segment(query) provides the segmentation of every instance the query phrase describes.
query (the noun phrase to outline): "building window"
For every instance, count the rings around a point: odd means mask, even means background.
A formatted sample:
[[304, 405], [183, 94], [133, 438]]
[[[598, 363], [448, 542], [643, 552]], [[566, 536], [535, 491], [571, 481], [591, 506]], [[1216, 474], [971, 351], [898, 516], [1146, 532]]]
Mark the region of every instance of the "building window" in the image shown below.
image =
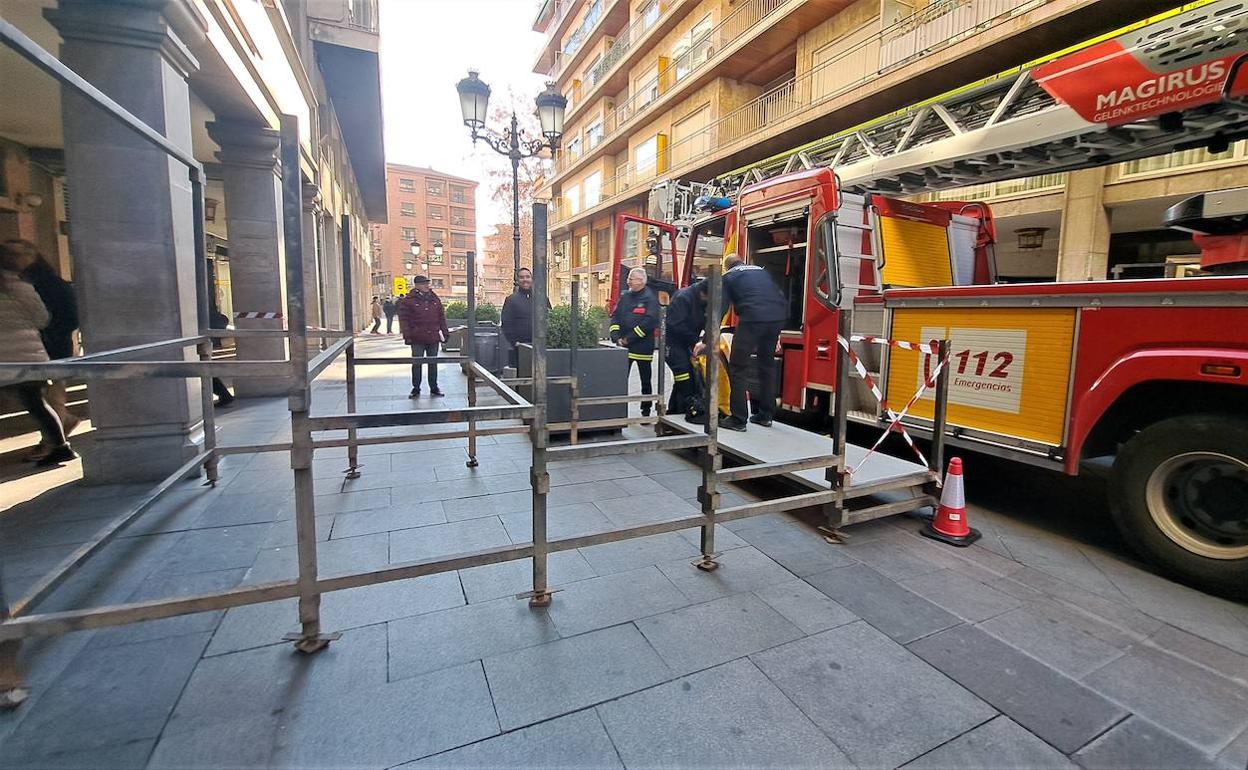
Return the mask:
[[640, 174], [651, 174], [660, 172], [660, 146], [663, 135], [659, 134], [651, 137], [636, 147], [634, 169]]
[[443, 278], [437, 277], [433, 277], [430, 279], [432, 287], [438, 289], [445, 288], [445, 283]]
[[687, 36], [682, 37], [673, 50], [672, 58], [675, 63], [675, 78], [678, 82], [709, 58], [712, 48], [711, 40], [712, 22], [711, 16], [708, 14], [693, 27]]
[[428, 231], [428, 235], [430, 242], [430, 248], [434, 242], [441, 241], [445, 244], [446, 238], [446, 231], [442, 229], [430, 228]]
[[426, 180], [426, 191], [427, 195], [439, 197], [444, 196], [444, 184], [442, 180], [428, 179], [430, 180]]
[[468, 213], [466, 209], [457, 208], [451, 207], [451, 226], [468, 227]]
[[585, 179], [584, 184], [584, 207], [589, 208], [595, 206], [601, 201], [602, 183], [602, 176], [601, 172], [595, 172]]
[[465, 249], [469, 248], [469, 235], [464, 233], [454, 232], [451, 237], [451, 247], [459, 249]]
[[580, 250], [578, 264], [580, 266], [588, 266], [591, 264], [592, 256], [590, 244], [591, 244], [590, 235], [586, 234], [579, 237], [579, 248]]
[[417, 238], [416, 232], [416, 228], [412, 227], [402, 227], [401, 230], [402, 240], [409, 242]]
[[467, 267], [466, 257], [453, 257], [451, 265], [453, 271], [464, 271]]
[[427, 205], [427, 217], [432, 220], [441, 220], [445, 219], [445, 207], [438, 205]]
[[587, 89], [591, 89], [597, 84], [600, 73], [599, 71], [599, 65], [601, 61], [601, 56], [597, 56], [584, 68], [583, 77], [586, 83]]
[[582, 141], [580, 136], [577, 136], [569, 141], [566, 146], [568, 156], [572, 160], [579, 158], [582, 152]]
[[466, 203], [468, 194], [467, 188], [453, 185], [450, 188], [450, 198], [453, 203]]
[[405, 192], [415, 192], [416, 189], [415, 180], [408, 178], [399, 178], [399, 190]]
[[401, 216], [408, 216], [412, 217], [416, 216], [415, 203], [409, 202], [400, 202]]
[[658, 19], [660, 14], [660, 10], [658, 0], [649, 0], [645, 4], [639, 7], [637, 14], [641, 21], [641, 32], [647, 30], [654, 26]]
[[580, 193], [580, 189], [579, 185], [572, 185], [567, 188], [565, 195], [569, 213], [573, 215], [579, 213], [581, 206]]
[[602, 121], [600, 119], [586, 129], [585, 135], [588, 148], [592, 150], [602, 141], [604, 134]]
[[596, 262], [609, 262], [611, 259], [611, 227], [597, 229], [593, 232], [594, 250], [594, 258]]

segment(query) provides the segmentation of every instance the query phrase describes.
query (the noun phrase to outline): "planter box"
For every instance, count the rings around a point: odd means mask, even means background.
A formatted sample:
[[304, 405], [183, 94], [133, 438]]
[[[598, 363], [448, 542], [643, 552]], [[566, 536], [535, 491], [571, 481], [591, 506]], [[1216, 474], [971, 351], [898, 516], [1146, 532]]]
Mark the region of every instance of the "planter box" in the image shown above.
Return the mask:
[[[627, 394], [629, 379], [627, 350], [619, 347], [618, 346], [579, 349], [577, 362], [581, 397], [593, 397]], [[568, 386], [554, 385], [547, 388], [548, 422], [567, 422], [570, 418], [570, 402]], [[627, 403], [585, 407], [580, 410], [579, 419], [583, 421], [622, 418], [629, 416]], [[547, 374], [551, 377], [570, 375], [570, 349], [548, 349], [547, 354]], [[518, 377], [532, 377], [532, 346], [526, 342], [518, 345]], [[516, 389], [523, 397], [531, 399], [532, 389], [525, 385]]]

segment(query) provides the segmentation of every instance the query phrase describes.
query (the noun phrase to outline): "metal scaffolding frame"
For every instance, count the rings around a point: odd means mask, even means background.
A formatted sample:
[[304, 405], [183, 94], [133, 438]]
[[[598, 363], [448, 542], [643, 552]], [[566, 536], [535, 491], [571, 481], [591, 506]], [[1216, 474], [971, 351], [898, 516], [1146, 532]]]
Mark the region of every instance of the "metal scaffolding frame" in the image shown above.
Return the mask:
[[[0, 384], [51, 378], [119, 379], [150, 378], [200, 379], [203, 397], [204, 447], [37, 582], [26, 595], [9, 604], [0, 578], [0, 708], [16, 708], [27, 696], [18, 661], [22, 639], [121, 625], [297, 597], [300, 630], [284, 637], [303, 653], [315, 653], [339, 637], [321, 628], [320, 600], [327, 593], [519, 559], [532, 558], [532, 590], [522, 596], [534, 607], [549, 606], [554, 590], [548, 581], [547, 562], [551, 553], [697, 527], [701, 530], [700, 570], [716, 569], [715, 526], [720, 523], [813, 505], [842, 505], [851, 495], [842, 484], [825, 493], [804, 494], [728, 507], [720, 506], [719, 482], [790, 472], [793, 464], [760, 464], [723, 470], [715, 420], [709, 418], [703, 432], [591, 443], [575, 442], [576, 430], [589, 427], [572, 418], [570, 446], [550, 447], [547, 416], [548, 385], [562, 383], [572, 388], [573, 416], [580, 405], [655, 400], [663, 415], [663, 363], [660, 357], [658, 394], [579, 398], [573, 346], [571, 378], [547, 378], [547, 206], [539, 203], [533, 207], [534, 290], [532, 392], [527, 400], [475, 360], [475, 254], [469, 253], [469, 326], [464, 356], [362, 358], [356, 355], [353, 332], [308, 328], [305, 309], [298, 130], [296, 117], [280, 116], [280, 155], [287, 297], [285, 330], [220, 331], [208, 329], [209, 286], [204, 253], [203, 170], [197, 161], [90, 85], [8, 23], [0, 19], [0, 40], [66, 86], [73, 88], [187, 168], [192, 187], [200, 334], [44, 363], [0, 363]], [[476, 467], [478, 436], [527, 432], [531, 443], [532, 542], [395, 564], [382, 569], [329, 576], [319, 574], [312, 460], [315, 449], [346, 446], [349, 478], [360, 477], [359, 445], [466, 438], [469, 467]], [[218, 459], [229, 454], [289, 451], [294, 482], [298, 577], [201, 594], [55, 612], [35, 612], [38, 604], [179, 482], [203, 467], [208, 484], [216, 484]], [[547, 531], [548, 464], [605, 456], [697, 449], [701, 473], [698, 515], [550, 541]], [[289, 443], [218, 446], [212, 410], [211, 377], [282, 377], [288, 382], [292, 437]], [[460, 363], [468, 379], [468, 406], [382, 413], [357, 412], [355, 368], [362, 366]], [[287, 343], [288, 359], [255, 361], [213, 361], [210, 339], [223, 336], [283, 337]], [[346, 413], [312, 417], [312, 384], [339, 356], [346, 356]], [[718, 269], [711, 270], [704, 336], [710, 350], [718, 350], [721, 282]], [[843, 415], [829, 455], [801, 460], [801, 468], [829, 468], [832, 478], [845, 479]], [[361, 428], [465, 423], [467, 427], [412, 435], [359, 438]], [[343, 215], [344, 322], [352, 326], [351, 219]], [[707, 356], [707, 415], [718, 413], [718, 355]], [[200, 360], [136, 360], [134, 356], [195, 346]], [[477, 388], [485, 386], [504, 401], [504, 405], [479, 406]], [[310, 358], [308, 338], [333, 339], [325, 349]], [[346, 429], [346, 439], [317, 439], [317, 432]], [[925, 496], [909, 503], [908, 511], [931, 502]], [[480, 425], [518, 419], [528, 425]], [[667, 341], [660, 335], [661, 357]], [[640, 422], [626, 417], [617, 424]]]

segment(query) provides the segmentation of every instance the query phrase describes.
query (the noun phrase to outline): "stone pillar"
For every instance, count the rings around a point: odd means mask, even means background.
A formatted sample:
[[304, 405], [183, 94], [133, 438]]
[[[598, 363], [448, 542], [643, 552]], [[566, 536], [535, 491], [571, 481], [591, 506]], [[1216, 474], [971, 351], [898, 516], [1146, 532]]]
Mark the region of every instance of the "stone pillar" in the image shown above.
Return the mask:
[[[302, 232], [303, 254], [304, 298], [308, 325], [315, 327], [326, 326], [322, 322], [320, 284], [321, 255], [318, 251], [318, 230], [322, 213], [322, 199], [319, 189], [315, 184], [304, 183], [302, 187]], [[319, 349], [324, 338], [314, 337], [308, 339], [311, 351]]]
[[[229, 239], [232, 302], [235, 313], [234, 326], [239, 329], [280, 329], [284, 327], [284, 319], [259, 319], [237, 318], [238, 313], [285, 313], [286, 291], [278, 132], [265, 127], [231, 121], [217, 121], [207, 125], [209, 134], [221, 149], [217, 153], [222, 173]], [[237, 359], [242, 360], [277, 360], [285, 357], [285, 342], [280, 338], [256, 338], [240, 337], [237, 341]], [[285, 395], [289, 387], [278, 378], [236, 378], [235, 395], [242, 397]]]
[[325, 210], [321, 217], [322, 241], [322, 260], [325, 295], [326, 327], [353, 331], [352, 323], [344, 323], [343, 314], [343, 292], [341, 248], [337, 222], [331, 212]]
[[1105, 185], [1109, 166], [1104, 166], [1070, 172], [1066, 181], [1059, 245], [1057, 281], [1105, 280], [1108, 276], [1108, 257], [1110, 237], [1110, 215], [1104, 204]]
[[[188, 169], [67, 88], [61, 95], [67, 186], [74, 207], [69, 223], [83, 343], [87, 353], [197, 334], [197, 320], [192, 208]], [[92, 0], [61, 0], [57, 8], [44, 11], [63, 39], [59, 57], [69, 67], [187, 152], [192, 146], [187, 76], [199, 66], [162, 13], [164, 2], [96, 2]], [[95, 429], [93, 447], [83, 458], [85, 482], [96, 484], [154, 481], [166, 477], [194, 453], [202, 431], [198, 380], [138, 379], [123, 381], [95, 381], [90, 384], [90, 414]], [[155, 359], [195, 359], [194, 347], [152, 354]]]

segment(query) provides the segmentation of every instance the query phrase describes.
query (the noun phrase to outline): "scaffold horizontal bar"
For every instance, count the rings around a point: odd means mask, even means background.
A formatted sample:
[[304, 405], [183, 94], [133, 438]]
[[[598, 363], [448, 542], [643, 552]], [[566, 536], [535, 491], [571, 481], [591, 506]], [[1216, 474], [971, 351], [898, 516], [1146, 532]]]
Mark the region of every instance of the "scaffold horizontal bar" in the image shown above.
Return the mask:
[[363, 358], [357, 356], [354, 360], [355, 366], [370, 365], [402, 365], [425, 364], [439, 364], [460, 363], [470, 360], [464, 356], [455, 356], [397, 357], [393, 356], [387, 357], [369, 357]]
[[369, 428], [467, 422], [470, 418], [478, 421], [493, 420], [520, 419], [533, 416], [533, 406], [508, 405], [504, 406], [484, 406], [402, 411], [398, 412], [363, 412], [315, 417], [308, 420], [311, 431], [339, 430], [353, 428]]
[[622, 404], [649, 401], [655, 401], [657, 397], [653, 394], [630, 394], [626, 395], [618, 395], [587, 397], [582, 397], [577, 399], [577, 404], [582, 407], [586, 406], [609, 405]]
[[81, 378], [106, 380], [135, 379], [143, 377], [189, 379], [207, 376], [236, 378], [257, 377], [290, 377], [290, 361], [274, 360], [248, 361], [226, 360], [200, 361], [96, 361], [62, 360], [58, 362], [34, 363], [0, 363], [0, 384], [53, 379]]
[[848, 486], [842, 491], [843, 499], [850, 499], [878, 494], [908, 488], [917, 487], [939, 480], [939, 475], [929, 470], [924, 470], [912, 473], [868, 483], [858, 484], [853, 483], [852, 476]]
[[717, 479], [721, 481], [736, 481], [754, 478], [781, 475], [806, 470], [829, 467], [838, 463], [838, 457], [826, 455], [798, 459], [755, 464], [723, 469], [716, 472]]
[[844, 525], [855, 524], [876, 519], [938, 505], [939, 501], [927, 494], [916, 497], [856, 510], [845, 510], [844, 515]]
[[669, 451], [704, 447], [707, 443], [707, 437], [703, 434], [686, 434], [654, 438], [601, 442], [548, 448], [548, 460], [552, 462], [585, 459], [593, 457], [642, 453], [654, 451]]
[[[211, 329], [204, 332], [204, 336], [216, 339], [247, 337], [252, 338], [265, 338], [286, 337], [290, 335], [290, 331], [286, 329]], [[353, 336], [351, 332], [325, 329], [309, 329], [305, 331], [307, 337], [316, 338], [326, 338], [349, 337]]]
[[[643, 416], [641, 417], [619, 418], [608, 418], [596, 420], [580, 420], [576, 423], [578, 431], [589, 430], [619, 428], [637, 425], [652, 425], [658, 422], [658, 416]], [[561, 431], [570, 430], [571, 422], [562, 422], [560, 423], [549, 423], [547, 427], [549, 431]]]
[[82, 544], [67, 556], [48, 573], [39, 579], [26, 595], [12, 604], [9, 610], [11, 616], [16, 617], [23, 615], [72, 575], [93, 554], [110, 541], [125, 527], [150, 507], [164, 493], [210, 457], [212, 452], [208, 450], [198, 453], [148, 492], [144, 497], [128, 510], [111, 520], [88, 541]]
[[505, 400], [514, 405], [530, 406], [529, 402], [505, 382], [489, 371], [478, 362], [473, 361], [470, 366], [472, 373], [497, 394]]
[[247, 445], [241, 445], [219, 446], [214, 450], [217, 455], [230, 455], [271, 452], [290, 451], [292, 447], [291, 442], [280, 443]]
[[310, 361], [308, 365], [308, 375], [309, 381], [314, 380], [342, 354], [345, 349], [351, 345], [354, 341], [352, 337], [343, 337], [332, 344]]
[[734, 518], [780, 512], [833, 503], [838, 499], [839, 492], [830, 491], [813, 492], [775, 499], [750, 503], [722, 509], [717, 513], [717, 517], [722, 516]]
[[207, 339], [207, 335], [200, 335], [164, 340], [102, 351], [69, 358], [55, 359], [48, 363], [62, 363], [100, 361], [107, 361], [112, 359], [121, 358], [137, 353], [149, 353], [154, 351], [175, 348], [186, 348], [197, 344]]
[[[468, 438], [469, 432], [465, 430], [443, 431], [434, 433], [387, 436], [359, 437], [352, 442], [350, 438], [313, 440], [313, 449], [321, 449], [349, 446], [353, 443], [357, 446], [405, 443], [416, 443], [430, 440]], [[478, 436], [487, 436], [529, 433], [531, 429], [523, 424], [514, 426], [478, 427], [473, 432]]]

